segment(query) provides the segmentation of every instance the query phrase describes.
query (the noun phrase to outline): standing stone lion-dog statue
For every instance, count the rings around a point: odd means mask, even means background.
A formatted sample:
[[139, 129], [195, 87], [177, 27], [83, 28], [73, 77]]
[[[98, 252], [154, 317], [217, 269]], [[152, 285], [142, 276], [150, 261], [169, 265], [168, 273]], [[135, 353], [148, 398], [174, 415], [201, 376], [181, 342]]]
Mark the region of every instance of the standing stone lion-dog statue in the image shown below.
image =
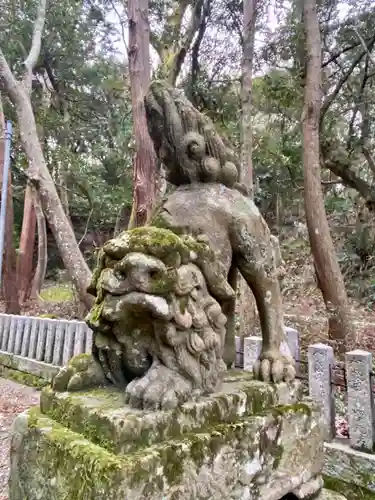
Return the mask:
[[219, 390], [223, 372], [234, 363], [234, 322], [236, 275], [238, 270], [249, 285], [255, 297], [259, 313], [263, 340], [262, 352], [254, 368], [255, 377], [267, 382], [292, 381], [295, 376], [294, 360], [280, 352], [281, 341], [285, 340], [281, 294], [279, 286], [280, 258], [278, 246], [261, 214], [239, 181], [238, 159], [229, 142], [217, 133], [211, 120], [194, 108], [181, 91], [162, 82], [154, 81], [145, 99], [149, 131], [159, 159], [165, 167], [167, 180], [177, 188], [163, 200], [148, 226], [127, 231], [106, 243], [99, 253], [98, 263], [88, 290], [97, 299], [86, 320], [94, 332], [92, 355], [76, 357], [56, 376], [53, 385], [56, 390], [79, 390], [103, 384], [113, 384], [124, 389], [132, 406], [149, 410], [174, 408], [186, 400]]

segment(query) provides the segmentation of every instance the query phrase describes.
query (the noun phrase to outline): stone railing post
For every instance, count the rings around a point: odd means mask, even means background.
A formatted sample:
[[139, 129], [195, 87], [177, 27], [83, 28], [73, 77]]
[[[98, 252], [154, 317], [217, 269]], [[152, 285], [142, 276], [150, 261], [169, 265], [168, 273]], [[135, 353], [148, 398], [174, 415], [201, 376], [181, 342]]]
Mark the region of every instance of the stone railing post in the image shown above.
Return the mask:
[[258, 359], [260, 355], [262, 346], [262, 338], [257, 336], [250, 336], [244, 338], [244, 349], [243, 366], [244, 370], [248, 371], [252, 371], [255, 363]]
[[309, 395], [321, 404], [327, 426], [325, 439], [329, 441], [333, 439], [335, 435], [335, 409], [331, 379], [331, 369], [334, 364], [334, 356], [332, 347], [324, 344], [320, 343], [308, 346], [308, 363], [309, 385]]
[[361, 350], [354, 350], [346, 354], [347, 391], [348, 401], [348, 416], [350, 443], [351, 447], [363, 450], [372, 451], [374, 442], [374, 427], [373, 423], [374, 415], [374, 408], [371, 379], [372, 365], [372, 353]]
[[300, 350], [299, 337], [299, 333], [296, 329], [289, 327], [285, 327], [284, 329], [290, 353], [295, 361], [298, 363], [300, 360]]

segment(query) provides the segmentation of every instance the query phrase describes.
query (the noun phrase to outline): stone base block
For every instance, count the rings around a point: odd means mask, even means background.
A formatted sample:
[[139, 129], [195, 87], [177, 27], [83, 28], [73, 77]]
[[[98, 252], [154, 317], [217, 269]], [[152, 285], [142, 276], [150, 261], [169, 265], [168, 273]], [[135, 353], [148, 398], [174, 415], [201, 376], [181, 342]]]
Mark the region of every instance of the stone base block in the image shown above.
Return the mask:
[[274, 386], [249, 380], [240, 374], [233, 373], [228, 376], [221, 392], [205, 399], [183, 405], [177, 412], [147, 412], [134, 410], [124, 404], [123, 395], [118, 391], [101, 390], [72, 394], [55, 394], [48, 389], [42, 393], [41, 408], [32, 409], [20, 415], [15, 421], [12, 439], [10, 489], [10, 500], [127, 500], [205, 500], [209, 499], [242, 500], [279, 500], [289, 493], [299, 491], [305, 483], [315, 484], [306, 499], [317, 493], [321, 487], [319, 476], [324, 461], [321, 410], [310, 400], [299, 400], [299, 384]]

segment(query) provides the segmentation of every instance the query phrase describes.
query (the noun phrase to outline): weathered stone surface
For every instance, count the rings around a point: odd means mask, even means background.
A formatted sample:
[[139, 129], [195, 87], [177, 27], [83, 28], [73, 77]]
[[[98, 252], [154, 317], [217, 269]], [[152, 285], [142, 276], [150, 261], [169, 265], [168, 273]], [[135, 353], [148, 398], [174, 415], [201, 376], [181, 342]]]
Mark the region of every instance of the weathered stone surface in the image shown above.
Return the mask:
[[323, 489], [318, 496], [313, 499], [316, 500], [352, 500], [338, 493], [330, 490], [324, 489]]
[[[227, 281], [233, 254], [242, 255], [235, 261], [242, 262], [241, 269], [262, 305], [263, 331], [262, 350], [254, 368], [258, 377], [266, 381], [291, 381], [295, 377], [294, 360], [280, 351], [280, 344], [285, 338], [277, 273], [269, 231], [257, 208], [239, 192], [214, 184], [198, 184], [188, 188], [180, 188], [170, 195], [153, 220], [152, 226], [131, 230], [106, 243], [101, 254], [89, 289], [96, 295], [96, 303], [86, 320], [94, 332], [93, 356], [101, 367], [108, 382], [124, 388], [132, 406], [150, 410], [173, 408], [197, 394], [212, 393], [219, 389], [225, 367], [223, 356], [226, 334], [226, 324], [229, 317], [225, 304], [234, 299], [234, 291]], [[188, 234], [184, 234], [187, 211], [189, 215]], [[234, 337], [229, 339], [234, 346]], [[71, 390], [68, 380], [67, 390]]]
[[[124, 392], [114, 389], [98, 389], [91, 391], [72, 393], [55, 393], [49, 389], [43, 391], [41, 398], [41, 408], [43, 413], [73, 430], [81, 433], [96, 443], [116, 452], [128, 452], [142, 445], [150, 445], [216, 424], [234, 422], [239, 418], [268, 410], [278, 405], [296, 404], [300, 398], [301, 391], [300, 384], [296, 382], [290, 385], [283, 383], [274, 386], [253, 380], [244, 372], [234, 370], [228, 373], [221, 391], [196, 402], [188, 402], [173, 411], [145, 412], [127, 406]], [[105, 434], [103, 444], [103, 433], [97, 429], [102, 429]]]
[[329, 441], [335, 436], [335, 412], [334, 395], [331, 384], [331, 368], [334, 363], [334, 356], [332, 347], [324, 344], [320, 344], [309, 345], [308, 350], [309, 388], [309, 394], [322, 405], [326, 423], [325, 428], [326, 434], [325, 438]]
[[375, 454], [367, 453], [355, 450], [343, 442], [337, 440], [330, 443], [325, 443], [325, 453], [323, 473], [332, 481], [336, 480], [363, 488], [372, 494], [371, 498], [375, 498]]
[[347, 396], [348, 398], [348, 420], [350, 431], [350, 445], [356, 449], [372, 451], [375, 439], [375, 428], [373, 423], [374, 407], [372, 384], [370, 376], [372, 369], [372, 353], [361, 350], [356, 350], [346, 353]]
[[[254, 295], [258, 306], [263, 340], [260, 355], [254, 365], [255, 377], [266, 382], [291, 382], [295, 377], [295, 363], [289, 349], [280, 349], [285, 339], [282, 304], [279, 280], [282, 263], [279, 245], [256, 206], [239, 182], [239, 159], [230, 143], [217, 131], [209, 118], [197, 110], [180, 91], [171, 87], [167, 82], [155, 81], [150, 86], [145, 101], [147, 120], [156, 153], [166, 168], [168, 180], [178, 188], [165, 198], [154, 214], [148, 226], [125, 231], [106, 243], [98, 254], [98, 260], [88, 291], [97, 298], [86, 320], [93, 332], [92, 355], [107, 382], [125, 390], [130, 406], [147, 410], [176, 408], [187, 400], [219, 390], [223, 374], [235, 361], [234, 321], [237, 271], [241, 273]], [[72, 391], [68, 370], [63, 370], [54, 388]], [[78, 334], [75, 341], [74, 355], [83, 350], [80, 343], [84, 337]], [[79, 386], [80, 373], [70, 371], [76, 390]], [[81, 389], [90, 378], [86, 372], [81, 374]]]
[[323, 487], [324, 482], [322, 477], [323, 476], [319, 475], [304, 483], [298, 488], [293, 491], [293, 495], [299, 500], [308, 500], [310, 499], [319, 492], [320, 492]]
[[[226, 500], [278, 500], [319, 474], [323, 461], [322, 419], [320, 410], [309, 400], [289, 405], [273, 406], [279, 397], [285, 397], [283, 387], [278, 396], [270, 399], [269, 410], [250, 408], [244, 390], [248, 383], [243, 380], [239, 382], [240, 389], [230, 390], [221, 396], [223, 407], [234, 410], [233, 417], [222, 424], [216, 421], [219, 405], [213, 406], [204, 414], [200, 405], [207, 407], [207, 400], [186, 404], [191, 406], [175, 416], [181, 424], [186, 416], [186, 428], [172, 436], [163, 432], [171, 423], [170, 412], [164, 412], [166, 420], [161, 419], [163, 412], [134, 412], [131, 408], [125, 416], [122, 403], [112, 410], [98, 407], [98, 401], [103, 402], [103, 396], [93, 394], [81, 395], [81, 413], [71, 405], [71, 414], [85, 434], [77, 433], [36, 409], [21, 414], [15, 421], [12, 444], [10, 487], [10, 500], [62, 500], [122, 500], [126, 499], [161, 500], [204, 500], [216, 498]], [[125, 440], [114, 434], [99, 416], [106, 413], [111, 415], [117, 429], [133, 426], [136, 441], [131, 448], [120, 450], [113, 443], [130, 443], [130, 434]], [[93, 413], [86, 419], [88, 412], [84, 405], [90, 406], [91, 396], [91, 406], [99, 419], [96, 423], [97, 444], [87, 437], [91, 432], [89, 428], [94, 422]], [[138, 429], [138, 424], [148, 421], [160, 439], [147, 437], [146, 424], [143, 429]], [[42, 411], [55, 415], [64, 395], [57, 395], [59, 402]], [[204, 421], [206, 425], [193, 431], [194, 425]], [[59, 415], [60, 420], [68, 418], [69, 411], [65, 416]], [[260, 395], [260, 383], [254, 382]], [[47, 393], [47, 401], [51, 401], [51, 395]]]
[[8, 368], [16, 370], [20, 372], [26, 373], [51, 381], [54, 376], [59, 372], [59, 367], [53, 366], [53, 365], [20, 356], [6, 352], [0, 351], [0, 365]]

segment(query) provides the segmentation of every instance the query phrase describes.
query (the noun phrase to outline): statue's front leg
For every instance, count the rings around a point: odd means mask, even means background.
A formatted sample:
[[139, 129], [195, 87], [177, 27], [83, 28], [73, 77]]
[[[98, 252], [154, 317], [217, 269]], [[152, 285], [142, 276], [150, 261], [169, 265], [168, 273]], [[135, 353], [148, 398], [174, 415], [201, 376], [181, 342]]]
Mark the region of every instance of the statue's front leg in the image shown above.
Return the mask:
[[283, 355], [280, 350], [281, 343], [285, 340], [283, 317], [282, 300], [274, 251], [268, 227], [260, 215], [247, 223], [242, 221], [237, 224], [234, 230], [233, 240], [234, 250], [239, 270], [252, 290], [257, 304], [261, 326], [263, 343], [260, 357], [254, 368], [255, 376], [261, 380], [277, 382], [284, 380], [289, 382], [295, 378], [295, 364], [292, 357]]

